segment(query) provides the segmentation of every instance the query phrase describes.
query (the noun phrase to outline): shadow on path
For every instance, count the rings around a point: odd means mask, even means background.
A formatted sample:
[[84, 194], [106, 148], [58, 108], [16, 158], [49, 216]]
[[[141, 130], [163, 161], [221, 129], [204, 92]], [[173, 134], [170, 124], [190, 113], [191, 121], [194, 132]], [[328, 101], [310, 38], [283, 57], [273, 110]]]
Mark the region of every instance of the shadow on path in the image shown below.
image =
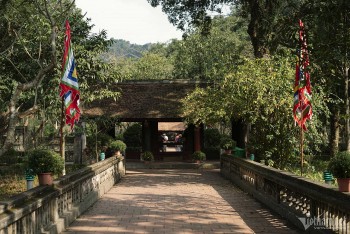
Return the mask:
[[220, 176], [219, 170], [162, 169], [162, 170], [137, 169], [127, 172], [126, 177], [106, 194], [85, 213], [70, 226], [65, 233], [196, 233], [299, 233], [279, 217], [273, 214], [252, 198], [237, 188], [229, 181]]

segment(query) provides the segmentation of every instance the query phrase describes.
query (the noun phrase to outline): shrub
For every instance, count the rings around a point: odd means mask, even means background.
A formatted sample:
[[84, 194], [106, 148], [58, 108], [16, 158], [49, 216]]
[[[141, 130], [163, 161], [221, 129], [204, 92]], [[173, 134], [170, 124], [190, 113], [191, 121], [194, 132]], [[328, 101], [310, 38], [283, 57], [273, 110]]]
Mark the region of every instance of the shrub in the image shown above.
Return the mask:
[[350, 153], [345, 151], [343, 152], [339, 152], [336, 156], [331, 159], [328, 165], [328, 170], [332, 173], [334, 177], [339, 178], [350, 178]]
[[204, 132], [204, 146], [207, 148], [216, 147], [220, 147], [221, 135], [218, 129], [212, 128], [213, 129], [209, 128], [211, 129], [205, 129]]
[[142, 146], [142, 126], [139, 124], [137, 123], [132, 125], [126, 129], [123, 135], [124, 137], [124, 142], [128, 145], [126, 146], [134, 147], [138, 147]]
[[102, 133], [99, 133], [97, 136], [97, 138], [98, 146], [103, 147], [103, 146], [107, 146], [113, 141], [113, 137], [110, 136], [110, 135]]
[[193, 153], [192, 156], [193, 160], [198, 160], [202, 161], [206, 160], [206, 154], [201, 151], [197, 151]]
[[114, 140], [116, 141], [112, 141], [109, 146], [110, 150], [114, 151], [114, 152], [118, 151], [122, 152], [126, 152], [125, 151], [127, 147], [127, 146], [123, 141], [119, 140]]
[[54, 174], [61, 174], [64, 167], [64, 162], [61, 156], [57, 153], [53, 151], [46, 149], [35, 149], [28, 152], [27, 151], [28, 168], [32, 169], [35, 174], [45, 173], [47, 172], [51, 172]]
[[97, 147], [97, 151], [104, 151], [106, 146], [107, 146], [113, 141], [113, 137], [110, 136], [110, 135], [103, 133], [98, 133], [97, 136], [93, 135], [88, 136], [87, 139], [87, 146], [93, 150], [95, 150], [96, 145]]
[[15, 164], [19, 162], [20, 162], [21, 157], [21, 153], [13, 149], [9, 149], [9, 150], [5, 152], [5, 153], [0, 156], [0, 163], [9, 164]]
[[231, 150], [235, 148], [236, 146], [236, 142], [230, 137], [226, 135], [223, 135], [220, 142], [220, 147], [223, 149], [228, 150], [232, 149]]
[[152, 152], [148, 151], [146, 151], [142, 153], [141, 156], [142, 160], [145, 161], [152, 161], [154, 160], [154, 156]]

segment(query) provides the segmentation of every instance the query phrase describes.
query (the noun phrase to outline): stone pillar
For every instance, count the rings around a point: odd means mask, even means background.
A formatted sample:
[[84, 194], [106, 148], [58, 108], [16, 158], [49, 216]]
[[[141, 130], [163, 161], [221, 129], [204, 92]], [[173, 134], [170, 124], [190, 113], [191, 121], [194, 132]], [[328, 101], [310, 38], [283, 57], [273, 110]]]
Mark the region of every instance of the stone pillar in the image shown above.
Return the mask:
[[202, 128], [195, 126], [194, 131], [194, 151], [201, 151], [201, 134], [200, 129]]
[[143, 147], [144, 147], [143, 151], [151, 151], [151, 132], [150, 125], [151, 123], [147, 120], [146, 119], [143, 123]]

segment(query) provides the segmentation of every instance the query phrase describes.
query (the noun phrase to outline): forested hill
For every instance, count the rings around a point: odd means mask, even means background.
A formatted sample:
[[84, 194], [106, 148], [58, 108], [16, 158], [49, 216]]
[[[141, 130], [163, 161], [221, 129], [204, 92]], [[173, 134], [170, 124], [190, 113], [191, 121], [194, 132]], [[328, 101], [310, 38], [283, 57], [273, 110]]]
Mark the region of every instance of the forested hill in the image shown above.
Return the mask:
[[149, 50], [152, 45], [152, 43], [148, 43], [143, 45], [133, 44], [132, 44], [128, 41], [121, 39], [112, 39], [113, 42], [109, 49], [110, 53], [114, 54], [117, 57], [135, 58], [139, 58], [142, 57], [142, 53], [145, 51]]

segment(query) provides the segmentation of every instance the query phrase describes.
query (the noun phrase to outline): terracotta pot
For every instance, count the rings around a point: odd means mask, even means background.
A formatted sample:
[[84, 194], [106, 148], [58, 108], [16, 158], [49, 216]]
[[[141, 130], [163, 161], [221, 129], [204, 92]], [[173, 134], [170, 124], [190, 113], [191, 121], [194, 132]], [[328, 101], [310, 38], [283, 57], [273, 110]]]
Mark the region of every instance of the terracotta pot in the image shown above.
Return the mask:
[[350, 192], [350, 178], [337, 178], [337, 180], [339, 191], [344, 192]]
[[52, 185], [53, 183], [53, 177], [51, 172], [47, 173], [42, 173], [38, 174], [39, 184], [40, 185]]
[[231, 155], [232, 151], [231, 149], [225, 149], [225, 154], [230, 155]]

